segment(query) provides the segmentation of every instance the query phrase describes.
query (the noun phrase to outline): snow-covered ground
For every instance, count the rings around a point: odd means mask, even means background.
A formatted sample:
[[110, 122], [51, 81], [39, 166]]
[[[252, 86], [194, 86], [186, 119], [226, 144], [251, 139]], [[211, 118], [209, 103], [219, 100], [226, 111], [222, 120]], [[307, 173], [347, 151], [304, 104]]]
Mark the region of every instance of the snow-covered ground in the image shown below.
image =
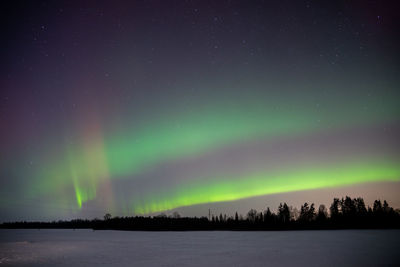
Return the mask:
[[361, 230], [315, 231], [261, 232], [225, 232], [221, 231], [199, 232], [146, 232], [112, 231], [72, 230], [0, 230], [0, 265], [59, 266], [95, 266], [99, 265], [128, 266], [300, 266], [368, 266], [387, 265], [400, 266], [400, 230]]

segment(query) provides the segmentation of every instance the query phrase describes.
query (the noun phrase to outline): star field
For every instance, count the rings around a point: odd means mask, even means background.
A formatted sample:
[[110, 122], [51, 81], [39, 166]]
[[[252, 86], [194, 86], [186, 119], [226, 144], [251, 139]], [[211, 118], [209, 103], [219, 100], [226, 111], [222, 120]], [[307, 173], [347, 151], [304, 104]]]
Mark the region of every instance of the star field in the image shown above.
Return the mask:
[[143, 1], [123, 2], [16, 1], [5, 4], [1, 12], [2, 20], [0, 116], [0, 210], [4, 220], [25, 219], [91, 218], [109, 212], [116, 215], [149, 214], [178, 210], [186, 215], [204, 216], [210, 207], [215, 212], [244, 213], [251, 208], [261, 209], [285, 201], [297, 207], [306, 201], [329, 203], [332, 197], [345, 194], [364, 197], [366, 202], [384, 197], [395, 207], [400, 206], [400, 149], [399, 68], [397, 2], [361, 1], [278, 1]]

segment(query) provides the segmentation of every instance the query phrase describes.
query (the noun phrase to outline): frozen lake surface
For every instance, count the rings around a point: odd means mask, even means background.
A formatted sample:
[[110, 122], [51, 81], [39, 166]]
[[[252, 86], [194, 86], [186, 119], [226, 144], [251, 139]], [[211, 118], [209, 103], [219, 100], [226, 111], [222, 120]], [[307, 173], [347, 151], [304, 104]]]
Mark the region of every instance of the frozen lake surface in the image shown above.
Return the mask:
[[92, 266], [103, 265], [126, 266], [291, 266], [299, 265], [304, 266], [400, 266], [400, 230], [348, 230], [324, 231], [247, 232], [212, 231], [202, 232], [139, 232], [117, 231], [67, 230], [0, 230], [0, 265], [5, 266], [9, 265], [16, 266]]

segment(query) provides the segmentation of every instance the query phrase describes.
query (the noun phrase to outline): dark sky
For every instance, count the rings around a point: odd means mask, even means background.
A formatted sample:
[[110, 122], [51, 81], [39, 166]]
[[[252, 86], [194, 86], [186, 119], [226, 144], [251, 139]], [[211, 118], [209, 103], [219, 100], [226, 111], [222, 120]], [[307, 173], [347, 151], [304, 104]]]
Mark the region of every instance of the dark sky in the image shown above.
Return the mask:
[[206, 215], [209, 207], [215, 212], [244, 213], [252, 207], [261, 210], [284, 201], [296, 207], [307, 201], [329, 204], [334, 196], [364, 196], [368, 205], [376, 198], [387, 199], [394, 207], [400, 207], [400, 142], [399, 41], [398, 4], [394, 1], [4, 1], [0, 10], [2, 31], [0, 75], [0, 211], [4, 220], [23, 219], [50, 219], [100, 216], [107, 212], [117, 215], [148, 214], [177, 210], [186, 215]]

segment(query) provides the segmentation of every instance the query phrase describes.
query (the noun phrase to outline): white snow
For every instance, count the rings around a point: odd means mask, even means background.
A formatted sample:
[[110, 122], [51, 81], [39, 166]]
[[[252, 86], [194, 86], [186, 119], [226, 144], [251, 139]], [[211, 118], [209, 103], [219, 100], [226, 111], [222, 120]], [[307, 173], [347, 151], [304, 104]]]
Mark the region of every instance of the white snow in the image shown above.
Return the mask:
[[5, 266], [9, 265], [16, 266], [95, 266], [102, 265], [125, 266], [295, 266], [360, 266], [395, 265], [400, 266], [399, 245], [400, 230], [360, 230], [314, 231], [250, 232], [209, 231], [205, 232], [142, 232], [120, 231], [64, 230], [0, 230], [0, 265]]

